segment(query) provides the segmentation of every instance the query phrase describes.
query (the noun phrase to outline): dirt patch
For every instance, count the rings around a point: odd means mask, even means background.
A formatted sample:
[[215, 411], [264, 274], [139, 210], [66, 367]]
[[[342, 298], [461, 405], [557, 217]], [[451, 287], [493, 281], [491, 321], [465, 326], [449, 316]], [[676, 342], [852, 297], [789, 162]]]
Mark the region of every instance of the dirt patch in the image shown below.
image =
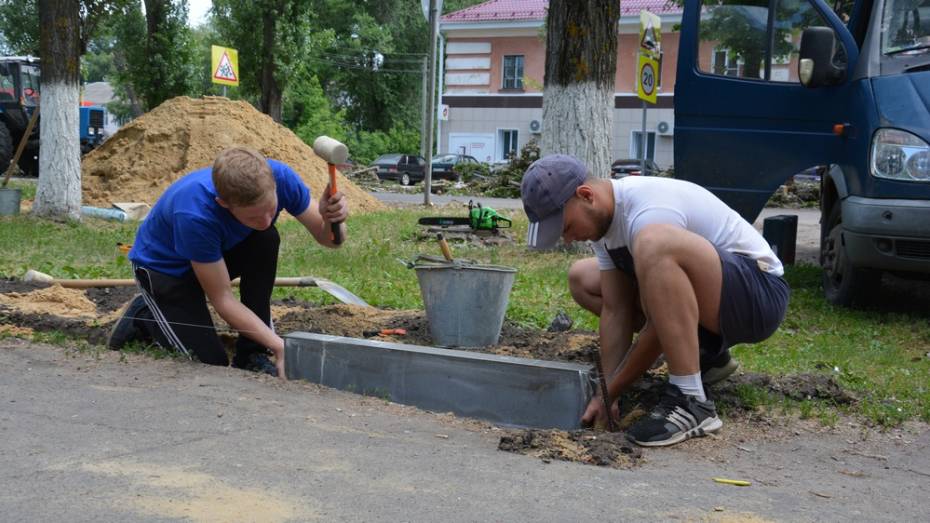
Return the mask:
[[4, 294], [16, 292], [19, 293], [27, 293], [39, 289], [45, 288], [50, 286], [50, 284], [41, 282], [26, 282], [12, 278], [2, 278], [0, 281], [0, 293]]
[[[16, 325], [41, 331], [55, 330], [93, 342], [103, 341], [120, 308], [136, 294], [135, 287], [79, 290], [0, 279], [0, 305], [9, 321]], [[288, 299], [274, 302], [271, 310], [276, 329], [281, 334], [300, 331], [358, 338], [374, 338], [401, 343], [430, 346], [432, 342], [425, 312], [417, 310], [388, 310], [342, 304], [321, 307], [309, 303]], [[711, 397], [732, 416], [752, 413], [758, 406], [747, 392], [747, 387], [757, 388], [776, 396], [801, 401], [809, 399], [827, 401], [839, 405], [854, 404], [856, 397], [842, 388], [831, 375], [819, 374], [776, 376], [752, 373], [739, 373], [710, 389]], [[550, 332], [522, 327], [505, 321], [498, 345], [476, 350], [500, 355], [593, 365], [598, 349], [596, 333], [581, 331]], [[625, 428], [658, 403], [666, 378], [664, 365], [645, 374], [621, 400], [621, 428]], [[237, 334], [226, 332], [224, 321], [214, 315], [216, 325], [229, 345], [234, 345]], [[402, 336], [376, 336], [371, 333], [387, 328], [404, 328], [407, 334]]]
[[104, 315], [108, 315], [121, 308], [140, 291], [134, 286], [123, 286], [125, 287], [100, 288], [86, 289], [86, 295], [87, 299], [94, 303], [99, 314]]
[[8, 336], [19, 337], [26, 337], [30, 336], [34, 333], [33, 329], [29, 328], [20, 327], [16, 325], [4, 324], [0, 324], [0, 337]]
[[107, 326], [94, 325], [94, 320], [89, 320], [85, 317], [65, 317], [47, 314], [26, 313], [0, 304], [0, 324], [9, 324], [39, 332], [54, 332], [61, 333], [73, 338], [83, 340], [93, 344], [104, 344], [108, 333]]
[[[320, 195], [328, 181], [328, 173], [325, 161], [316, 156], [311, 148], [293, 133], [243, 101], [233, 101], [220, 97], [205, 97], [201, 99], [179, 97], [169, 100], [123, 127], [101, 146], [85, 156], [82, 162], [83, 200], [89, 205], [108, 207], [114, 202], [143, 202], [152, 204], [171, 183], [189, 172], [212, 164], [217, 154], [228, 147], [242, 145], [253, 147], [266, 156], [287, 163], [301, 176], [314, 195]], [[355, 213], [362, 213], [384, 208], [377, 200], [340, 174], [337, 185], [347, 196]]]
[[[416, 345], [433, 345], [424, 311], [412, 310], [386, 310], [347, 305], [335, 305], [323, 307], [314, 307], [293, 302], [276, 306], [273, 311], [276, 329], [280, 332], [302, 331], [352, 337], [365, 337], [366, 332], [390, 328], [404, 328], [408, 333], [403, 336], [378, 337], [382, 339]], [[569, 331], [556, 333], [524, 328], [505, 321], [497, 346], [483, 348], [478, 350], [500, 355], [575, 362], [592, 362], [597, 350], [596, 335], [592, 332]]]
[[75, 289], [66, 289], [57, 284], [48, 287], [37, 289], [27, 292], [12, 292], [0, 295], [0, 304], [17, 310], [25, 314], [44, 314], [72, 318], [79, 317], [88, 318], [96, 316], [97, 308], [94, 303], [87, 299], [83, 291]]
[[841, 387], [832, 376], [820, 374], [807, 373], [783, 376], [775, 376], [753, 373], [742, 373], [734, 376], [716, 385], [713, 390], [714, 399], [717, 402], [743, 410], [747, 410], [748, 406], [744, 403], [741, 391], [746, 385], [765, 390], [772, 394], [799, 401], [808, 400], [824, 400], [839, 405], [848, 405], [856, 402], [857, 398], [852, 394]]
[[503, 451], [514, 452], [539, 458], [546, 462], [553, 460], [569, 461], [615, 468], [629, 468], [642, 462], [642, 450], [628, 441], [623, 433], [612, 433], [584, 431], [535, 430], [509, 431], [500, 438], [498, 449]]

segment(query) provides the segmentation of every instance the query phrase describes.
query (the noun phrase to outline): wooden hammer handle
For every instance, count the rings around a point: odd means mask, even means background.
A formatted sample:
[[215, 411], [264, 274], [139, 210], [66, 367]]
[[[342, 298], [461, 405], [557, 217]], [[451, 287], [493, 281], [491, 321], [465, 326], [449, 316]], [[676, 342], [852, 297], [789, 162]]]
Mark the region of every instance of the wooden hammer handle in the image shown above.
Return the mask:
[[[343, 242], [342, 232], [339, 223], [331, 223], [331, 239], [335, 245], [341, 245]], [[337, 193], [336, 176], [336, 167], [333, 163], [328, 163], [329, 176], [330, 182], [330, 195]]]
[[437, 239], [439, 243], [442, 253], [447, 262], [452, 262], [453, 260], [451, 250], [449, 246], [442, 233], [437, 233]]

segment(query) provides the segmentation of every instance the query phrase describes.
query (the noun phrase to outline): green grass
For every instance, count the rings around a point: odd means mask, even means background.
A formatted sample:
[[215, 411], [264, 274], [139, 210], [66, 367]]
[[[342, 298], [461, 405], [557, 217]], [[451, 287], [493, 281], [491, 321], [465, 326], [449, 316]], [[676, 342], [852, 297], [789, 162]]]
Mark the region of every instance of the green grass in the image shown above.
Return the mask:
[[37, 186], [34, 180], [27, 181], [25, 180], [11, 180], [8, 184], [6, 188], [11, 189], [19, 189], [21, 192], [21, 200], [34, 200]]
[[[879, 424], [891, 426], [910, 419], [930, 420], [930, 326], [926, 314], [852, 310], [830, 306], [822, 297], [819, 269], [809, 266], [790, 267], [786, 275], [793, 291], [786, 321], [776, 334], [763, 343], [733, 349], [744, 370], [778, 375], [810, 372], [830, 374], [862, 400], [852, 410]], [[423, 308], [415, 273], [396, 260], [410, 260], [418, 253], [440, 255], [436, 241], [416, 242], [417, 217], [438, 214], [434, 211], [403, 209], [352, 217], [348, 242], [339, 251], [317, 246], [295, 220], [281, 222], [282, 245], [278, 274], [282, 276], [319, 276], [334, 280], [376, 306], [391, 308]], [[78, 224], [58, 224], [23, 216], [0, 218], [0, 277], [20, 277], [29, 267], [63, 278], [131, 277], [129, 263], [116, 251], [116, 242], [132, 242], [137, 225], [88, 220]], [[565, 310], [576, 322], [576, 328], [596, 329], [596, 318], [573, 304], [565, 283], [568, 266], [580, 255], [564, 253], [530, 254], [521, 243], [510, 247], [479, 247], [451, 244], [455, 256], [519, 268], [507, 312], [509, 320], [543, 329], [559, 310]], [[795, 407], [805, 417], [818, 418], [828, 424], [835, 421], [836, 410], [820, 402], [801, 402]], [[333, 303], [332, 298], [317, 289], [282, 288], [275, 291], [277, 297], [291, 296], [312, 302]], [[780, 405], [760, 392], [746, 389], [742, 396], [757, 405]], [[512, 233], [519, 240], [525, 235], [526, 219], [516, 219]], [[442, 209], [441, 214], [465, 214], [465, 210]]]

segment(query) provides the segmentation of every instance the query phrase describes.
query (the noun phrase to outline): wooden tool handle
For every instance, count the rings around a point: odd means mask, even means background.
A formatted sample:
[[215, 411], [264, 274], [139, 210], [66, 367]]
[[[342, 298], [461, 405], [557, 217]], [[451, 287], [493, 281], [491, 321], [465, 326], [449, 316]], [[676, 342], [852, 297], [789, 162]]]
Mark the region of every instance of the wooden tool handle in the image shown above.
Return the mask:
[[[335, 245], [340, 245], [343, 241], [342, 232], [338, 223], [331, 223], [331, 239]], [[336, 166], [330, 162], [328, 165], [330, 184], [330, 195], [337, 193], [336, 176]]]
[[437, 239], [439, 242], [442, 253], [447, 262], [452, 262], [453, 260], [451, 250], [449, 246], [442, 233], [437, 233]]
[[39, 114], [39, 107], [36, 107], [29, 121], [15, 153], [6, 171], [1, 187], [6, 187], [14, 170], [15, 170], [19, 160], [22, 154], [38, 118]]
[[[105, 288], [131, 286], [136, 286], [136, 280], [132, 279], [53, 279], [44, 283], [57, 284], [66, 288], [82, 289], [95, 288]], [[311, 277], [277, 277], [274, 282], [274, 286], [279, 287], [313, 287], [317, 286], [316, 279]], [[232, 280], [231, 284], [235, 286], [240, 283], [238, 278]]]

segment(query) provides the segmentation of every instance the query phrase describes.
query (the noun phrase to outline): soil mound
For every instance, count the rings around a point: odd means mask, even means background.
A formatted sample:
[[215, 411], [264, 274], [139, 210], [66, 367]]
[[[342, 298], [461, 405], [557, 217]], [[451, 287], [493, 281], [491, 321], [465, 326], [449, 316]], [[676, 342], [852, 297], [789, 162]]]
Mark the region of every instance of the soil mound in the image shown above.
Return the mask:
[[642, 459], [642, 452], [640, 448], [630, 443], [622, 433], [596, 432], [580, 430], [576, 431], [540, 430], [527, 429], [522, 431], [510, 431], [500, 438], [498, 450], [519, 453], [539, 458], [547, 462], [553, 460], [570, 461], [615, 468], [629, 468], [639, 464]]
[[53, 285], [48, 287], [22, 293], [16, 292], [5, 294], [0, 294], [0, 304], [20, 311], [27, 314], [47, 314], [65, 317], [94, 317], [97, 313], [97, 306], [85, 297], [85, 293], [81, 290], [64, 288], [59, 285]]
[[[312, 149], [291, 131], [243, 101], [233, 101], [220, 97], [205, 97], [201, 99], [178, 97], [169, 100], [123, 127], [101, 146], [84, 157], [82, 164], [83, 199], [87, 204], [108, 207], [114, 202], [143, 202], [152, 204], [171, 183], [189, 172], [212, 164], [217, 154], [228, 147], [240, 145], [253, 147], [266, 156], [287, 163], [301, 176], [315, 197], [321, 194], [328, 181], [327, 163], [315, 155]], [[360, 213], [381, 209], [379, 202], [340, 174], [337, 183], [338, 187], [349, 199], [351, 212]]]

